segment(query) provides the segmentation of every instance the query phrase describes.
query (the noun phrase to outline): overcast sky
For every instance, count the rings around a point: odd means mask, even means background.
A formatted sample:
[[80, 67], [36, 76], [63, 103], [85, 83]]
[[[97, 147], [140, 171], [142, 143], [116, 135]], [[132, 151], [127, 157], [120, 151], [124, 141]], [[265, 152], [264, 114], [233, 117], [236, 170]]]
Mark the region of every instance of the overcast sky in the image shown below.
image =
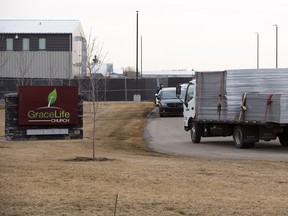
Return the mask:
[[199, 70], [216, 70], [250, 68], [257, 68], [257, 36], [255, 32], [259, 32], [260, 44], [260, 68], [274, 68], [276, 64], [276, 28], [274, 24], [278, 24], [278, 68], [288, 68], [288, 0], [282, 0], [90, 0], [51, 0], [47, 1], [37, 0], [0, 0], [0, 19], [79, 19], [87, 35], [91, 28], [93, 36], [100, 42], [104, 44], [104, 50], [109, 53], [105, 61], [114, 63], [114, 68], [118, 68], [131, 66], [135, 68], [136, 62], [136, 10], [139, 10], [139, 68], [140, 66], [140, 38], [142, 34], [143, 71], [176, 69]]

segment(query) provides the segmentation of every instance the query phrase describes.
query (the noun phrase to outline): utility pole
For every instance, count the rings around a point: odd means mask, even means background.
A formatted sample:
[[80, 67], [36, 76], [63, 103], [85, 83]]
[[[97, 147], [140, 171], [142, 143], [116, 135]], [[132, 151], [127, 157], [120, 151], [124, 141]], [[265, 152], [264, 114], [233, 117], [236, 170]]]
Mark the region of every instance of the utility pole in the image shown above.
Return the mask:
[[276, 24], [272, 25], [276, 27], [276, 68], [278, 68], [278, 25]]
[[139, 93], [138, 84], [138, 12], [140, 11], [136, 11], [136, 91], [137, 95]]
[[257, 38], [257, 69], [259, 69], [259, 34], [260, 33], [256, 32]]
[[140, 11], [136, 11], [136, 93], [135, 93], [133, 98], [134, 100], [134, 102], [140, 102], [141, 100], [141, 95], [139, 93], [138, 78], [138, 12]]

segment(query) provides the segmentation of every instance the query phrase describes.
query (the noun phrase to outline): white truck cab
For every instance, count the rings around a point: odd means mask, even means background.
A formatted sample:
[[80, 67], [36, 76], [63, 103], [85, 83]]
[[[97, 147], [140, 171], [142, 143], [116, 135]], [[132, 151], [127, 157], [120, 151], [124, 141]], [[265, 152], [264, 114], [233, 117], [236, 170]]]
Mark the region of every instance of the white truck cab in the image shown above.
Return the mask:
[[193, 81], [190, 81], [186, 89], [186, 94], [185, 94], [183, 110], [184, 122], [184, 128], [187, 132], [188, 131], [191, 129], [191, 125], [189, 125], [189, 122], [191, 118], [194, 119], [195, 117], [195, 94], [196, 84], [195, 80], [191, 80]]

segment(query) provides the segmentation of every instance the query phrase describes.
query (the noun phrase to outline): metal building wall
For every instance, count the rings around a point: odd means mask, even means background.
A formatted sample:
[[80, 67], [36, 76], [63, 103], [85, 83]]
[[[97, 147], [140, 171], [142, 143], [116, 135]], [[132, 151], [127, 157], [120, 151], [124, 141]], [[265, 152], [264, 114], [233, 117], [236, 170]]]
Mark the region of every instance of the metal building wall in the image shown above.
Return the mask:
[[[82, 72], [82, 67], [83, 45], [82, 41], [77, 40], [78, 37], [82, 39], [84, 34], [81, 25], [79, 24], [73, 33], [67, 34], [17, 34], [17, 39], [14, 38], [16, 34], [5, 34], [0, 40], [0, 59], [1, 63], [0, 72], [0, 77], [29, 78], [68, 78], [79, 77]], [[29, 38], [30, 42], [30, 51], [22, 51], [22, 38]], [[13, 38], [13, 51], [6, 51], [6, 38]], [[46, 50], [39, 50], [39, 38], [46, 38]], [[5, 62], [4, 66], [2, 68], [2, 62]]]
[[1, 58], [5, 58], [6, 62], [2, 68], [0, 68], [0, 77], [23, 78], [71, 78], [71, 67], [70, 52], [60, 51], [53, 52], [39, 51], [7, 51], [5, 52], [0, 52]]

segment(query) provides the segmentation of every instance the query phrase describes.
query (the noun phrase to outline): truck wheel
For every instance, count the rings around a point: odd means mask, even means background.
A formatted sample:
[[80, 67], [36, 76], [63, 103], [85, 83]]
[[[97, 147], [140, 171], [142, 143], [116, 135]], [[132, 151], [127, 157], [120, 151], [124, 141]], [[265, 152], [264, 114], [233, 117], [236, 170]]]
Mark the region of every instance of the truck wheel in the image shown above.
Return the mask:
[[243, 149], [244, 148], [253, 148], [255, 144], [254, 142], [249, 143], [245, 143], [243, 140], [243, 128], [240, 126], [236, 126], [234, 129], [233, 137], [234, 141], [234, 143], [235, 147]]
[[191, 139], [193, 143], [200, 143], [201, 139], [202, 129], [201, 129], [202, 127], [200, 125], [196, 123], [192, 123], [191, 132], [190, 130], [191, 135]]
[[247, 146], [243, 141], [243, 129], [242, 127], [238, 125], [238, 126], [235, 127], [234, 130], [233, 134], [234, 144], [236, 148], [247, 148]]
[[285, 128], [283, 132], [283, 133], [278, 134], [278, 137], [281, 145], [284, 146], [288, 146], [288, 129]]

